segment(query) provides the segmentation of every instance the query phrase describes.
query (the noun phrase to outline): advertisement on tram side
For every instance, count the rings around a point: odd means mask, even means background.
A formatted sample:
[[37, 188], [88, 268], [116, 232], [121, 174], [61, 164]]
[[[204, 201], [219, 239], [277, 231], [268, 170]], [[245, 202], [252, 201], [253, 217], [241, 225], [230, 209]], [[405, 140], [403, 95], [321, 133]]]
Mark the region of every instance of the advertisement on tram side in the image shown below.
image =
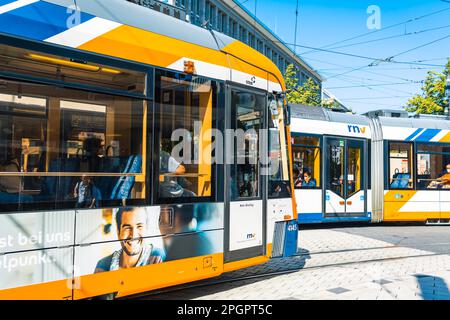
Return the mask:
[[142, 208], [122, 208], [111, 210], [96, 210], [81, 212], [77, 216], [77, 230], [75, 258], [75, 273], [79, 276], [128, 268], [137, 267], [223, 252], [223, 205], [215, 204], [196, 204], [194, 205], [178, 205]]
[[223, 204], [191, 204], [187, 205], [172, 205], [157, 207], [127, 207], [111, 209], [11, 214], [0, 215], [0, 290], [68, 279], [79, 276], [142, 266], [219, 253], [223, 253]]

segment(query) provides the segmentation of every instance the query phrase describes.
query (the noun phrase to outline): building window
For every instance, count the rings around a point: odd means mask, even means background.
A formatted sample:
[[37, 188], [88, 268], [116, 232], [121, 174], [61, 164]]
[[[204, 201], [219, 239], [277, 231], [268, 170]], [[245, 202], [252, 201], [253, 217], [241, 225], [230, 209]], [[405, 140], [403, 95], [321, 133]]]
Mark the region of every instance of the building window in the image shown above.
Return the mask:
[[240, 26], [239, 27], [239, 40], [242, 41], [242, 42], [247, 44], [248, 39], [247, 38], [247, 31], [244, 27]]
[[219, 10], [218, 11], [218, 30], [223, 33], [227, 33], [227, 18], [226, 14]]
[[250, 31], [248, 34], [249, 44], [248, 42], [249, 46], [251, 46], [253, 48], [255, 48], [255, 37]]
[[270, 47], [268, 46], [266, 46], [265, 50], [265, 54], [267, 58], [272, 59], [272, 51]]
[[211, 24], [211, 5], [209, 1], [206, 1], [205, 4], [205, 20], [210, 22]]
[[273, 52], [272, 59], [273, 63], [277, 65], [278, 63], [278, 55], [274, 50]]
[[212, 28], [217, 29], [217, 19], [216, 15], [217, 13], [216, 9], [218, 9], [212, 4], [210, 4], [209, 7], [209, 14], [210, 26], [211, 24]]
[[303, 84], [307, 81], [307, 77], [305, 73], [304, 72], [300, 72], [299, 70], [299, 75], [300, 83]]
[[222, 31], [223, 33], [227, 33], [228, 32], [228, 28], [227, 21], [228, 21], [227, 16], [225, 13], [222, 13]]
[[236, 39], [238, 38], [237, 31], [237, 22], [231, 18], [229, 20], [229, 34], [232, 38]]
[[284, 69], [284, 58], [280, 56], [279, 59], [278, 66], [282, 73], [284, 74], [285, 70]]
[[191, 16], [190, 18], [192, 23], [196, 25], [202, 24], [200, 22], [200, 13], [199, 0], [191, 0], [190, 11], [191, 9]]
[[224, 31], [223, 28], [223, 15], [221, 11], [219, 9], [218, 11], [218, 16], [217, 14], [218, 20], [218, 30], [219, 32], [223, 32]]
[[264, 46], [263, 42], [259, 39], [257, 41], [257, 49], [260, 53], [264, 54]]

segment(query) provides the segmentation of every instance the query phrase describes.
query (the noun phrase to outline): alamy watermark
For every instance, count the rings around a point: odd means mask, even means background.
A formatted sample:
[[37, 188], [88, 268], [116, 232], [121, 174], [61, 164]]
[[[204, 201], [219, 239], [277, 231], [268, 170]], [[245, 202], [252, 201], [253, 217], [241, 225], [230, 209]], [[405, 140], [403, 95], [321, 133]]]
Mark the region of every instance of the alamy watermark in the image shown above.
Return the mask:
[[209, 129], [202, 131], [202, 122], [197, 120], [194, 124], [194, 131], [192, 136], [192, 132], [184, 128], [177, 129], [172, 132], [171, 138], [171, 142], [175, 144], [170, 153], [170, 156], [180, 163], [187, 164], [203, 165], [224, 164], [251, 165], [261, 165], [260, 175], [274, 176], [279, 172], [280, 162], [280, 152], [279, 147], [269, 153], [270, 135], [275, 134], [279, 135], [278, 130], [274, 131], [263, 129], [249, 129], [245, 131], [242, 129], [227, 129], [224, 133], [217, 129]]
[[367, 9], [367, 13], [369, 16], [367, 19], [367, 28], [370, 30], [374, 30], [374, 29], [378, 30], [382, 28], [381, 17], [381, 8], [377, 5], [370, 5]]
[[68, 15], [68, 17], [66, 21], [66, 26], [69, 30], [70, 29], [77, 26], [81, 24], [81, 11], [80, 7], [74, 4], [75, 5], [68, 6], [66, 12]]

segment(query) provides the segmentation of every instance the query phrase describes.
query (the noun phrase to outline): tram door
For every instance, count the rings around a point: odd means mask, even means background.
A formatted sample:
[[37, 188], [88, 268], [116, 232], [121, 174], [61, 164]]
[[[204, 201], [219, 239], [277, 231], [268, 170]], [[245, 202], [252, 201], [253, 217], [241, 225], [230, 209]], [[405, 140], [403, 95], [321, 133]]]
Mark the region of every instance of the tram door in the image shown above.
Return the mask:
[[227, 115], [231, 115], [227, 124], [226, 147], [226, 180], [227, 184], [226, 207], [227, 212], [225, 246], [225, 261], [227, 262], [260, 256], [264, 254], [265, 232], [265, 218], [266, 178], [261, 173], [260, 149], [259, 144], [263, 138], [260, 130], [266, 128], [265, 111], [267, 103], [267, 95], [230, 87], [229, 96], [231, 107]]
[[325, 138], [326, 151], [325, 172], [325, 216], [330, 218], [344, 216], [361, 216], [365, 215], [367, 204], [367, 187], [365, 186], [366, 162], [365, 156], [366, 142], [362, 140], [357, 140], [341, 138]]

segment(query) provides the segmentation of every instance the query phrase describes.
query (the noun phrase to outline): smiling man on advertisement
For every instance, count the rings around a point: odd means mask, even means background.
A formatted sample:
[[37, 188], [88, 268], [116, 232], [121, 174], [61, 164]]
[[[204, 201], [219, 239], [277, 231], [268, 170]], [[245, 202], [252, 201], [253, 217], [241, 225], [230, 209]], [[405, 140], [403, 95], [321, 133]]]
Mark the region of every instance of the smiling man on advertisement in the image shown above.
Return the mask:
[[147, 217], [145, 211], [138, 208], [120, 208], [116, 214], [117, 231], [121, 246], [121, 249], [116, 251], [112, 254], [100, 260], [95, 269], [95, 273], [118, 270], [125, 268], [130, 268], [139, 267], [152, 264], [161, 263], [166, 259], [164, 259], [165, 253], [160, 249], [156, 248], [151, 244], [145, 243], [143, 238], [147, 225]]

